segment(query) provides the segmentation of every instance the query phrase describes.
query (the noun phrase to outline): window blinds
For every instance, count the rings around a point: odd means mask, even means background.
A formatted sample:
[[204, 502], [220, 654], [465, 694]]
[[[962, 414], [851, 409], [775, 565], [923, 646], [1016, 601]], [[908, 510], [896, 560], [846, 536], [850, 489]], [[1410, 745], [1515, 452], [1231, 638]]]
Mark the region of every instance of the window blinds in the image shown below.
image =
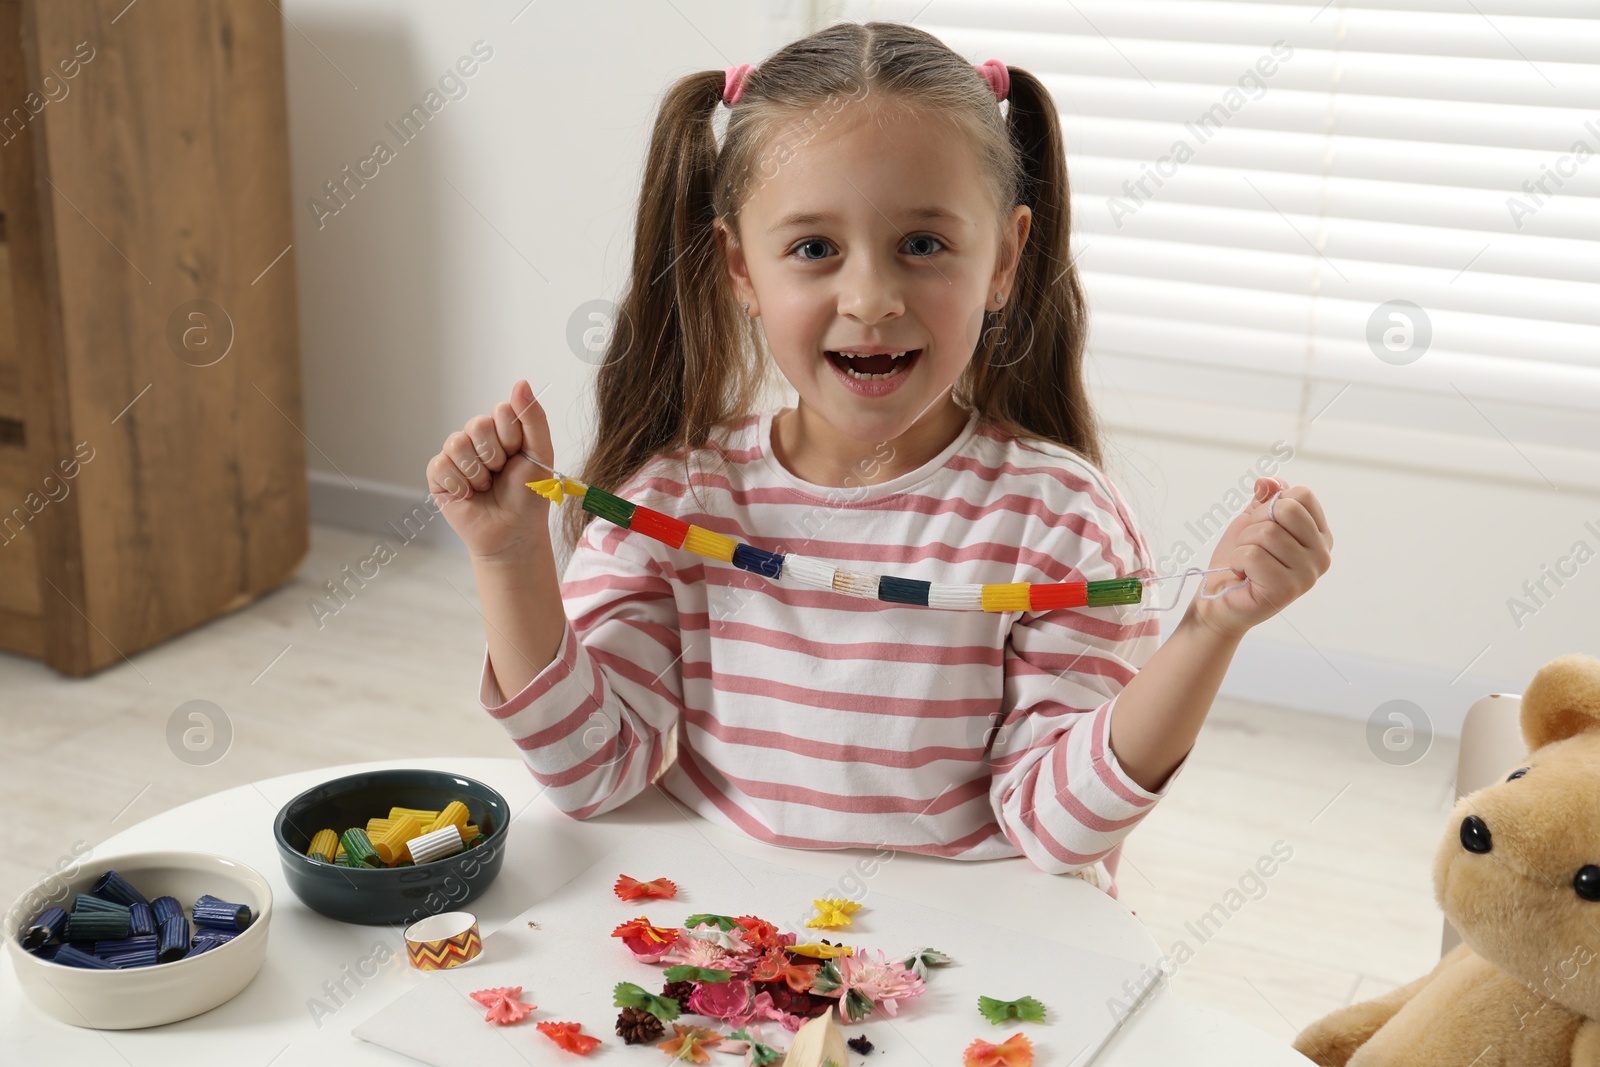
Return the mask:
[[1090, 300], [1089, 372], [1101, 409], [1113, 424], [1152, 433], [1265, 447], [1279, 437], [1310, 453], [1593, 491], [1600, 483], [1600, 3], [1565, 0], [1418, 0], [1360, 5], [1192, 0], [863, 0], [827, 10], [839, 18], [911, 20], [975, 62], [995, 56], [1045, 81], [1062, 115], [1071, 184], [1075, 257]]

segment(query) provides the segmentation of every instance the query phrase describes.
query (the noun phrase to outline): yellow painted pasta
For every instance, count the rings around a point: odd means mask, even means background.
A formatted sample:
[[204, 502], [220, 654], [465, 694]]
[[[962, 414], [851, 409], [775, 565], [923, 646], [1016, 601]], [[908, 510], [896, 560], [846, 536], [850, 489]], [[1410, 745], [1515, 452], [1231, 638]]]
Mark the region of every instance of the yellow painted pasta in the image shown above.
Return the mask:
[[434, 832], [448, 825], [453, 825], [460, 831], [464, 830], [468, 820], [468, 809], [461, 801], [453, 801], [442, 809], [433, 823], [424, 827], [425, 832]]
[[1006, 583], [1004, 584], [986, 584], [982, 586], [981, 601], [983, 610], [992, 612], [1029, 611], [1030, 597], [1028, 583]]
[[320, 857], [326, 862], [333, 862], [336, 856], [342, 849], [336, 832], [331, 829], [323, 829], [318, 831], [313, 837], [307, 850], [307, 855]]
[[725, 562], [731, 562], [736, 543], [733, 539], [692, 524], [688, 528], [682, 547], [686, 551], [709, 558]]
[[373, 847], [386, 866], [392, 866], [405, 859], [411, 858], [406, 846], [406, 842], [422, 835], [422, 825], [415, 816], [407, 814], [390, 821], [389, 827], [380, 835], [372, 839]]
[[375, 838], [386, 830], [393, 824], [395, 820], [391, 818], [380, 818], [374, 817], [367, 820], [366, 829], [369, 837]]
[[406, 808], [397, 806], [391, 808], [388, 815], [388, 819], [394, 819], [406, 814], [410, 814], [414, 816], [426, 827], [436, 820], [439, 814], [439, 810], [417, 809]]
[[481, 832], [477, 825], [469, 823], [462, 829], [462, 835], [464, 839], [469, 841]]

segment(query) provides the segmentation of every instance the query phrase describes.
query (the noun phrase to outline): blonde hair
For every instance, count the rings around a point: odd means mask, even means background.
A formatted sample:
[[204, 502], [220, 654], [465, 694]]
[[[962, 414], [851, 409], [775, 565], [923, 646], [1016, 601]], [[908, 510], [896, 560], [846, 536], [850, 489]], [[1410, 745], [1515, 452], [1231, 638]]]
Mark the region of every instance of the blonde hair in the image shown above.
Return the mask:
[[[1026, 70], [1011, 67], [1007, 111], [1003, 116], [992, 88], [968, 61], [926, 31], [893, 22], [840, 23], [790, 43], [753, 69], [729, 115], [719, 150], [712, 124], [726, 78], [721, 69], [687, 75], [669, 87], [654, 123], [638, 208], [630, 278], [596, 382], [596, 441], [578, 476], [587, 483], [617, 491], [656, 453], [688, 451], [704, 443], [715, 425], [753, 410], [768, 378], [757, 326], [737, 307], [713, 233], [713, 221], [721, 218], [735, 235], [740, 207], [797, 145], [785, 133], [813, 129], [849, 103], [872, 97], [901, 106], [934, 111], [968, 134], [1000, 210], [998, 228], [1018, 203], [1033, 213], [1010, 299], [980, 337], [973, 359], [953, 387], [952, 398], [1004, 432], [1066, 446], [1098, 467], [1101, 463], [1100, 431], [1083, 386], [1082, 367], [1087, 307], [1069, 247], [1070, 202], [1059, 117], [1047, 89]], [[574, 507], [561, 515], [574, 545], [592, 515]]]

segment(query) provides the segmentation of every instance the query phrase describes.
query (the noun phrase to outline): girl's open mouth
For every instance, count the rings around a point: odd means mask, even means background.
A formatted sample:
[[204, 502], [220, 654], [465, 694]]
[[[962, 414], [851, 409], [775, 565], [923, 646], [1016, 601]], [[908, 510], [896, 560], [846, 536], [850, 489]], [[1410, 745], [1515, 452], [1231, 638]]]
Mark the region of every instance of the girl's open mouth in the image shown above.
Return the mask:
[[853, 355], [830, 351], [825, 354], [837, 376], [854, 392], [864, 395], [882, 395], [893, 390], [917, 362], [923, 350], [915, 349], [900, 354]]

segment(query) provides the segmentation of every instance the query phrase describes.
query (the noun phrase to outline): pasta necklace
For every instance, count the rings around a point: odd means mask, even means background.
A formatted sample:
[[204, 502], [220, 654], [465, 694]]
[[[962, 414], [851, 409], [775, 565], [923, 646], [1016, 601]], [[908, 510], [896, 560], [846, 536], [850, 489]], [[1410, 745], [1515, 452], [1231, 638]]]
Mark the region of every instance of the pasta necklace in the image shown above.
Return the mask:
[[1190, 575], [1201, 576], [1199, 598], [1212, 601], [1249, 582], [1248, 577], [1215, 593], [1206, 593], [1207, 575], [1235, 568], [1189, 568], [1178, 574], [1149, 578], [1132, 577], [1080, 582], [952, 584], [842, 569], [818, 559], [792, 553], [770, 552], [670, 516], [570, 478], [524, 451], [518, 454], [552, 473], [553, 477], [524, 484], [559, 507], [568, 497], [582, 499], [581, 508], [611, 523], [682, 550], [775, 580], [786, 579], [800, 585], [887, 603], [947, 609], [998, 612], [1042, 611], [1063, 608], [1142, 604], [1146, 586], [1176, 578], [1181, 581], [1170, 605], [1143, 605], [1140, 610], [1169, 610], [1175, 606]]

